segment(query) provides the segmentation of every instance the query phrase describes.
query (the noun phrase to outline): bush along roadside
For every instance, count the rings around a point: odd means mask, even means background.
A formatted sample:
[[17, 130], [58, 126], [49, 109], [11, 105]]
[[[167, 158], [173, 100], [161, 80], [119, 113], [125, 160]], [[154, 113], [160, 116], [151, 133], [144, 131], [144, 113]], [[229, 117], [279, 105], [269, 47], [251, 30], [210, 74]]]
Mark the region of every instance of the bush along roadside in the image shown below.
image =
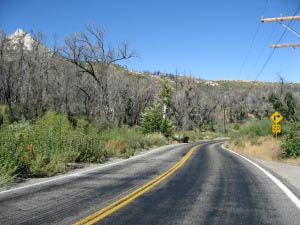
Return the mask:
[[[112, 157], [127, 158], [133, 155], [139, 150], [165, 145], [171, 142], [183, 142], [194, 141], [216, 137], [216, 133], [197, 131], [175, 131], [174, 123], [169, 119], [163, 119], [161, 107], [155, 106], [146, 110], [141, 119], [141, 127], [131, 127], [125, 126], [118, 128], [101, 127], [97, 125], [88, 118], [86, 119], [69, 114], [60, 114], [53, 112], [48, 112], [42, 117], [31, 122], [24, 119], [10, 124], [5, 114], [3, 115], [4, 121], [0, 126], [0, 186], [13, 182], [16, 178], [41, 177], [52, 176], [59, 173], [64, 173], [70, 169], [69, 165], [73, 163], [101, 163]], [[157, 122], [160, 126], [155, 126]]]
[[283, 121], [282, 125], [283, 129], [281, 134], [275, 139], [271, 131], [271, 121], [267, 118], [260, 120], [251, 120], [241, 125], [236, 129], [231, 130], [230, 135], [230, 139], [227, 145], [230, 148], [242, 154], [254, 157], [263, 159], [289, 163], [294, 165], [299, 164], [300, 150], [300, 122], [295, 122]]
[[252, 119], [242, 124], [233, 124], [231, 131], [230, 129], [229, 137], [230, 135], [229, 145], [233, 145], [239, 148], [243, 148], [245, 143], [245, 142], [249, 142], [252, 144], [259, 144], [258, 141], [259, 137], [268, 136], [272, 135], [272, 133], [271, 129], [272, 123], [268, 118], [265, 118], [260, 120], [254, 119]]
[[84, 119], [73, 118], [70, 120], [71, 115], [62, 114], [58, 114], [54, 112], [48, 112], [43, 117], [38, 119], [33, 123], [23, 120], [4, 126], [0, 126], [0, 185], [7, 184], [13, 182], [16, 177], [41, 177], [50, 176], [68, 171], [66, 163], [75, 162], [100, 163], [113, 156], [125, 158], [129, 157], [139, 150], [167, 144], [168, 140], [160, 133], [143, 134], [138, 127], [134, 127], [130, 128], [125, 126], [120, 128], [112, 128], [102, 129], [96, 125]]
[[290, 123], [288, 127], [285, 132], [284, 136], [283, 136], [282, 140], [283, 156], [286, 157], [290, 157], [295, 158], [300, 157], [300, 122], [296, 122], [294, 123]]

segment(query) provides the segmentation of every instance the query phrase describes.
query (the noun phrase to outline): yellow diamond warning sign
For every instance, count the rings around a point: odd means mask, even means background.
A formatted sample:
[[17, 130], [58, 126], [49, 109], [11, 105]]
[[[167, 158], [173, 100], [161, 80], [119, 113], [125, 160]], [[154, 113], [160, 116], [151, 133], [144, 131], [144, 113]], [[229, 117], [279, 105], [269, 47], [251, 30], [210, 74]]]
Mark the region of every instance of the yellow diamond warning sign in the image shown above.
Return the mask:
[[272, 125], [272, 132], [276, 134], [281, 133], [281, 125], [277, 124], [273, 124], [275, 125]]
[[283, 118], [284, 117], [280, 114], [281, 113], [277, 111], [273, 113], [270, 118], [275, 124], [278, 124]]

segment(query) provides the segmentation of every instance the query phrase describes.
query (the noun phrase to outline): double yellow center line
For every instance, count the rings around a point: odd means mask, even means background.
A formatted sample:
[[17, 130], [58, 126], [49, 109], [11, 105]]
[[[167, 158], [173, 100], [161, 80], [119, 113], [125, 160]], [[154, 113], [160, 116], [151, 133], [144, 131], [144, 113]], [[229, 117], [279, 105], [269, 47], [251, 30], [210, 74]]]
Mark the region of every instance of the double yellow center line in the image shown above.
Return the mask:
[[184, 157], [171, 168], [162, 174], [156, 177], [141, 187], [128, 194], [120, 199], [105, 207], [98, 211], [79, 221], [74, 224], [75, 225], [83, 225], [81, 224], [89, 225], [93, 224], [108, 216], [123, 207], [131, 202], [160, 183], [168, 177], [170, 176], [181, 167], [182, 167], [185, 162], [190, 158], [193, 153], [200, 145], [199, 145], [192, 147]]

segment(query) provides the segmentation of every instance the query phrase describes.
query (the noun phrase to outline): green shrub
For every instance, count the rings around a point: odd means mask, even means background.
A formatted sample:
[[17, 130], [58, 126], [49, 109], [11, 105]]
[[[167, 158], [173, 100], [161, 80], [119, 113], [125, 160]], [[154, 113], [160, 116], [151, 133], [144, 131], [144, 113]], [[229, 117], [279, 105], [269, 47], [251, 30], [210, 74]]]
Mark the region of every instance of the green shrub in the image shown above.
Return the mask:
[[73, 162], [81, 162], [100, 163], [113, 156], [127, 158], [131, 156], [138, 150], [166, 144], [167, 140], [162, 134], [158, 133], [148, 134], [144, 135], [139, 128], [135, 127], [108, 128], [104, 130], [84, 119], [76, 119], [76, 127], [70, 119], [67, 114], [58, 114], [54, 112], [48, 112], [43, 117], [39, 118], [33, 123], [24, 120], [5, 126], [0, 127], [0, 186], [12, 182], [16, 176], [25, 177], [38, 177], [51, 176], [56, 174], [65, 172], [67, 170], [66, 163]]
[[16, 173], [17, 167], [14, 163], [10, 162], [4, 162], [0, 164], [0, 186], [5, 185], [3, 184], [11, 183], [14, 179], [16, 177]]
[[59, 115], [53, 112], [48, 112], [41, 118], [36, 121], [34, 128], [34, 132], [35, 142], [37, 145], [36, 151], [43, 152], [48, 152], [61, 151], [64, 146], [68, 140], [67, 141], [68, 136], [73, 130], [73, 128], [69, 122], [67, 115]]
[[91, 124], [86, 124], [85, 123], [83, 127], [80, 127], [79, 122], [76, 131], [73, 131], [74, 138], [70, 138], [70, 145], [69, 143], [70, 148], [69, 152], [73, 153], [71, 155], [76, 162], [81, 162], [100, 163], [104, 161], [110, 156], [106, 151], [104, 148], [104, 144], [105, 142], [102, 138], [99, 132], [97, 127]]
[[144, 112], [141, 115], [140, 126], [142, 133], [146, 134], [148, 133], [152, 133], [161, 132], [165, 137], [169, 138], [174, 133], [175, 127], [175, 123], [171, 120], [167, 118], [165, 120], [163, 117], [163, 112], [162, 107], [158, 104], [154, 104], [151, 108], [146, 108]]
[[[267, 118], [264, 118], [260, 120], [256, 119], [252, 119], [247, 121], [242, 125], [239, 125], [239, 126], [238, 130], [234, 129], [229, 133], [230, 139], [230, 143], [235, 143], [233, 144], [242, 148], [244, 145], [244, 140], [248, 140], [253, 144], [258, 144], [257, 140], [258, 141], [259, 137], [264, 136], [272, 135], [272, 121]], [[234, 124], [233, 127], [235, 126]]]
[[144, 147], [142, 148], [148, 148], [154, 146], [160, 146], [164, 145], [168, 143], [165, 137], [160, 133], [150, 133], [152, 134], [148, 134], [144, 136], [143, 136], [142, 140], [144, 144]]
[[67, 116], [68, 120], [73, 127], [74, 128], [78, 127], [77, 126], [77, 121], [73, 114], [72, 113], [68, 113]]
[[240, 125], [238, 123], [234, 123], [233, 127], [231, 127], [235, 130], [239, 130], [240, 129]]
[[7, 106], [5, 105], [0, 105], [0, 118], [1, 116], [0, 121], [1, 119], [0, 124], [0, 128], [2, 124], [3, 127], [4, 126], [6, 126], [10, 124], [9, 111]]
[[300, 123], [298, 122], [296, 123], [291, 123], [289, 127], [286, 129], [284, 137], [283, 136], [282, 146], [284, 150], [283, 155], [286, 157], [293, 157], [295, 158], [300, 156]]
[[0, 128], [2, 126], [4, 122], [4, 118], [1, 112], [0, 113]]
[[161, 106], [157, 104], [156, 104], [151, 107], [145, 109], [145, 111], [141, 114], [140, 125], [141, 129], [144, 134], [151, 133], [160, 132], [161, 128], [161, 125], [163, 121], [163, 111]]
[[244, 137], [252, 139], [256, 139], [261, 136], [265, 136], [273, 134], [272, 133], [272, 122], [267, 118], [266, 118], [259, 120], [255, 119], [247, 121], [244, 125], [239, 128], [239, 132], [233, 134], [240, 137]]
[[213, 131], [214, 133], [215, 129], [212, 123], [203, 123], [205, 124], [201, 124], [200, 128], [199, 126], [200, 131]]
[[171, 137], [173, 134], [176, 127], [175, 128], [175, 124], [172, 120], [168, 119], [164, 119], [162, 123], [160, 128], [160, 132], [167, 138]]
[[26, 153], [28, 152], [28, 145], [30, 136], [30, 132], [32, 132], [32, 126], [28, 122], [24, 121], [20, 121], [19, 123], [14, 123], [0, 130], [0, 164], [8, 165], [12, 168], [15, 168], [15, 173], [21, 176], [28, 172], [29, 162], [30, 159]]

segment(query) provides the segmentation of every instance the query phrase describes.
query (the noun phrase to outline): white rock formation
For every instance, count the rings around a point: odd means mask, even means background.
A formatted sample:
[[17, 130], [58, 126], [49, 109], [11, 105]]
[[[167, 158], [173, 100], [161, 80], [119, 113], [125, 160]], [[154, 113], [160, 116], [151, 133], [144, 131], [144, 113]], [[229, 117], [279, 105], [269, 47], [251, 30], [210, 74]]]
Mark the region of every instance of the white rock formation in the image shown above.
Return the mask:
[[26, 50], [31, 51], [33, 47], [34, 40], [30, 34], [25, 32], [25, 31], [21, 29], [17, 29], [13, 34], [8, 37], [11, 41], [11, 45], [14, 47], [19, 43], [23, 43], [25, 51]]

